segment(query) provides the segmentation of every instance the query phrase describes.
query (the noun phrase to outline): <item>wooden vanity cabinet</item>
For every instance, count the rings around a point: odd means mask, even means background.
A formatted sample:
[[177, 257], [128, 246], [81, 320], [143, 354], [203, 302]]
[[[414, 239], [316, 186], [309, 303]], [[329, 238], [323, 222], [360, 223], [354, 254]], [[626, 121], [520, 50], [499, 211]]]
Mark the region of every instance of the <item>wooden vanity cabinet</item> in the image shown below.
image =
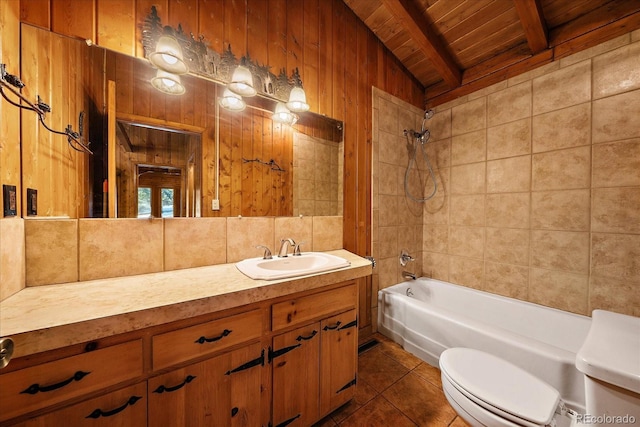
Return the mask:
[[225, 312], [214, 312], [199, 318], [187, 319], [132, 332], [127, 336], [109, 337], [86, 346], [79, 345], [41, 354], [32, 361], [24, 359], [4, 374], [0, 370], [0, 426], [16, 425], [26, 427], [72, 426], [159, 427], [173, 426], [190, 427], [225, 427], [310, 426], [354, 396], [357, 365], [357, 313], [358, 291], [355, 280], [252, 304]]
[[[309, 426], [350, 400], [354, 396], [357, 371], [357, 284], [348, 282], [337, 288], [280, 302], [272, 306], [272, 327], [275, 333], [280, 329], [287, 331], [273, 336], [273, 348], [270, 352], [272, 367], [272, 392], [273, 426]], [[289, 331], [291, 326], [301, 326]]]

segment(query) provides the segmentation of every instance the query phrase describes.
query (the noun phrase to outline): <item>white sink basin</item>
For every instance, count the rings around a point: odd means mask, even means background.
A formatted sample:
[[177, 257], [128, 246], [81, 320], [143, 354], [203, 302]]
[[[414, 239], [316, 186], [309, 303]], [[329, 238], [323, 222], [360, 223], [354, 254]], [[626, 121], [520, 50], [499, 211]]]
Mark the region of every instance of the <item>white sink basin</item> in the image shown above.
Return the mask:
[[272, 280], [293, 277], [317, 273], [350, 266], [350, 262], [343, 258], [330, 254], [319, 252], [302, 253], [300, 256], [274, 257], [270, 259], [256, 258], [246, 259], [237, 263], [236, 266], [240, 272], [253, 279]]

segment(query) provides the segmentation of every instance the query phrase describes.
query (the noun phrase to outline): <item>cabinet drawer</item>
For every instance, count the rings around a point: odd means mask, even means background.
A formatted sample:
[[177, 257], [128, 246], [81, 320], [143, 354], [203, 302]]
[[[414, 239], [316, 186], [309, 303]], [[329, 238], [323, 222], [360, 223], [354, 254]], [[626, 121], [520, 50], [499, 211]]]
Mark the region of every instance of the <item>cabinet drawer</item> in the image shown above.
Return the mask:
[[146, 382], [144, 382], [62, 409], [50, 413], [18, 424], [14, 427], [68, 426], [79, 427], [139, 427], [147, 425], [147, 415]]
[[232, 316], [154, 336], [152, 340], [153, 348], [153, 369], [157, 370], [202, 356], [214, 353], [228, 347], [255, 339], [260, 337], [262, 333], [262, 311], [258, 309], [245, 313]]
[[34, 366], [5, 374], [0, 376], [0, 420], [5, 420], [116, 384], [142, 375], [143, 367], [142, 340], [129, 342]]
[[330, 314], [357, 307], [357, 288], [355, 283], [349, 283], [343, 287], [278, 303], [272, 306], [272, 328], [274, 331], [311, 320], [320, 318]]

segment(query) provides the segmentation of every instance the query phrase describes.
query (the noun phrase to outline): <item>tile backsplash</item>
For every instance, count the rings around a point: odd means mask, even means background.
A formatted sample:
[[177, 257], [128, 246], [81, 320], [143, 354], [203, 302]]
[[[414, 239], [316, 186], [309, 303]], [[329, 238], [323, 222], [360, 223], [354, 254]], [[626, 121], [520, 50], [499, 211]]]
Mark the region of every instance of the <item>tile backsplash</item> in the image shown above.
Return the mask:
[[[381, 267], [374, 271], [374, 285], [381, 288], [402, 281], [398, 257], [401, 248], [411, 247], [420, 261], [411, 266], [418, 274], [586, 315], [599, 308], [640, 316], [640, 122], [640, 32], [637, 31], [439, 106], [427, 125], [431, 132], [429, 154], [439, 186], [436, 196], [422, 206], [418, 217], [414, 204], [404, 196], [403, 180], [408, 160], [403, 128], [420, 129], [422, 111], [374, 88], [373, 171], [373, 249]], [[401, 243], [412, 229], [421, 236], [417, 241]], [[393, 150], [400, 151], [393, 157], [386, 154]]]
[[[342, 249], [342, 216], [316, 217], [277, 217], [129, 219], [28, 219], [0, 220], [0, 226], [3, 255], [0, 276], [2, 280], [2, 300], [24, 287], [124, 276], [235, 262], [245, 258], [262, 256], [262, 251], [254, 247], [259, 244], [267, 246], [276, 254], [281, 238], [292, 238], [301, 243], [302, 252]], [[22, 266], [22, 270], [13, 268], [13, 262]], [[24, 277], [12, 278], [21, 271]], [[5, 283], [15, 284], [9, 288]]]

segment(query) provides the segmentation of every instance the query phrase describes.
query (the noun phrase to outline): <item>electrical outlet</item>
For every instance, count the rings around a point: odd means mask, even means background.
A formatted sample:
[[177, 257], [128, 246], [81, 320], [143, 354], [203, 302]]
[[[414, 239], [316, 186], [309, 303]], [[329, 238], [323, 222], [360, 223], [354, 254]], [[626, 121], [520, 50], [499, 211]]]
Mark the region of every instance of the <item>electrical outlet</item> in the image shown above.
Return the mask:
[[220, 206], [219, 199], [213, 199], [212, 202], [212, 210], [214, 211], [218, 211], [220, 210]]
[[36, 216], [37, 214], [37, 190], [29, 188], [27, 188], [27, 216]]

